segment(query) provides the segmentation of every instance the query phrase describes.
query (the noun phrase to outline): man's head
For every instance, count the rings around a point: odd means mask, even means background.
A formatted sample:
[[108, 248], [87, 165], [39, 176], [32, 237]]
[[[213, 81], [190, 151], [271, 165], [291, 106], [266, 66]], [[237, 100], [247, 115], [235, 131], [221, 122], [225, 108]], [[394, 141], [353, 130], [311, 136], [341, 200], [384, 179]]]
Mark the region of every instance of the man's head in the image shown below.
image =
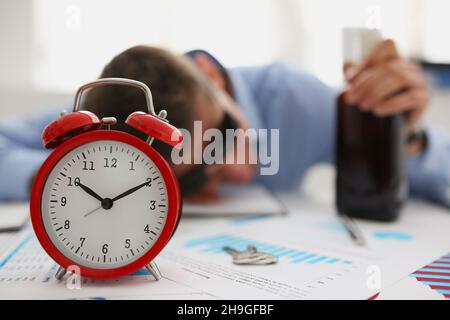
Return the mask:
[[[168, 110], [168, 119], [173, 126], [189, 129], [193, 121], [200, 118], [200, 113], [197, 106], [201, 104], [201, 99], [208, 99], [208, 90], [200, 72], [186, 59], [174, 55], [167, 51], [158, 48], [142, 46], [136, 46], [125, 51], [113, 58], [104, 68], [100, 76], [101, 78], [116, 77], [134, 79], [142, 82], [151, 88], [156, 113], [163, 108]], [[89, 91], [84, 102], [85, 109], [92, 111], [99, 117], [112, 116], [116, 117], [118, 121], [115, 129], [130, 133], [144, 140], [146, 136], [142, 133], [124, 124], [126, 118], [134, 111], [142, 111], [147, 112], [147, 108], [144, 94], [139, 90], [133, 88], [118, 86], [96, 88]], [[170, 155], [170, 148], [156, 143], [155, 147], [168, 160]]]
[[[156, 112], [162, 109], [166, 109], [168, 113], [168, 120], [174, 126], [192, 131], [194, 121], [202, 121], [203, 130], [220, 127], [226, 114], [232, 117], [240, 127], [246, 127], [245, 120], [234, 103], [230, 96], [229, 83], [222, 71], [206, 54], [201, 52], [193, 54], [190, 59], [184, 56], [179, 56], [160, 48], [144, 46], [135, 46], [115, 56], [104, 68], [100, 78], [113, 77], [129, 78], [143, 82], [151, 89]], [[139, 90], [133, 88], [117, 86], [95, 88], [88, 92], [84, 101], [85, 109], [90, 110], [100, 117], [113, 116], [117, 118], [118, 122], [115, 129], [132, 134], [144, 140], [147, 138], [144, 134], [128, 126], [124, 122], [128, 115], [135, 111], [147, 111], [144, 94]], [[248, 181], [253, 174], [240, 172], [243, 166], [221, 166], [208, 166], [206, 172], [211, 181], [205, 186], [204, 190], [211, 190], [224, 181]], [[192, 164], [181, 164], [173, 167], [177, 176], [182, 177], [197, 167]], [[163, 156], [170, 163], [171, 148], [155, 140], [153, 145]]]

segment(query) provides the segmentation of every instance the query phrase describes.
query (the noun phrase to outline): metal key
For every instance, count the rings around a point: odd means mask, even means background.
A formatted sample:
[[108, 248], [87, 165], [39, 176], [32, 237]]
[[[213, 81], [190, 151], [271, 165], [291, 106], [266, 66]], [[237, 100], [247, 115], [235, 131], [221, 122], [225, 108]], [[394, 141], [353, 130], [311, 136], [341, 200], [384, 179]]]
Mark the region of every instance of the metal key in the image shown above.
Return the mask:
[[276, 263], [278, 261], [278, 257], [267, 253], [259, 252], [257, 250], [254, 246], [249, 246], [247, 250], [241, 252], [229, 247], [226, 248], [228, 253], [232, 254], [233, 258], [233, 263], [241, 265], [263, 265]]
[[223, 250], [231, 255], [233, 259], [233, 263], [240, 265], [265, 265], [277, 263], [278, 257], [274, 255], [257, 251], [256, 247], [252, 246], [248, 246], [247, 251], [240, 251], [228, 246], [223, 248]]

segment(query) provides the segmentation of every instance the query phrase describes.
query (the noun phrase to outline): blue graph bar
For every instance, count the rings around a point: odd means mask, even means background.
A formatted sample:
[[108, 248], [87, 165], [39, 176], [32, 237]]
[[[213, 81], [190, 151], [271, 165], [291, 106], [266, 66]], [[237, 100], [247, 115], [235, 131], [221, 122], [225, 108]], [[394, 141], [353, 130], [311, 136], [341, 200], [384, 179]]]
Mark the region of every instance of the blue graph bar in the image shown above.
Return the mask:
[[433, 264], [430, 264], [430, 266], [441, 267], [449, 267], [450, 265], [448, 264], [435, 263], [431, 263]]
[[309, 264], [315, 264], [320, 262], [328, 258], [327, 256], [321, 256], [312, 260], [308, 261]]
[[316, 256], [316, 254], [307, 254], [307, 255], [300, 258], [292, 261], [293, 264], [294, 262], [294, 264], [306, 261]]
[[8, 263], [7, 262], [15, 256], [34, 236], [35, 235], [29, 234], [23, 241], [18, 244], [16, 248], [7, 255], [3, 260], [4, 261], [0, 261], [0, 268], [1, 268]]
[[339, 261], [341, 260], [337, 258], [331, 258], [327, 260], [326, 263], [330, 264], [334, 264], [338, 262]]
[[435, 275], [423, 274], [413, 274], [409, 275], [412, 277], [419, 278], [441, 279], [450, 280], [450, 276]]
[[293, 253], [297, 253], [298, 251], [294, 249], [290, 249], [288, 250], [278, 254], [279, 257], [288, 255], [289, 256]]
[[445, 273], [449, 273], [450, 276], [450, 270], [444, 269], [439, 269], [427, 268], [423, 268], [421, 269], [420, 270], [420, 271], [433, 272]]
[[290, 258], [293, 258], [304, 255], [307, 253], [305, 252], [300, 251], [298, 252], [293, 253], [295, 254], [289, 255]]
[[422, 283], [426, 285], [443, 286], [449, 286], [449, 283], [445, 282], [431, 281], [422, 281]]
[[446, 294], [450, 294], [450, 290], [438, 289], [436, 291], [444, 295]]
[[132, 276], [138, 276], [151, 275], [151, 274], [147, 269], [143, 268], [129, 275]]
[[256, 247], [257, 247], [258, 250], [260, 250], [268, 252], [268, 250], [272, 250], [278, 248], [277, 246], [272, 245], [263, 243], [261, 244], [257, 243]]

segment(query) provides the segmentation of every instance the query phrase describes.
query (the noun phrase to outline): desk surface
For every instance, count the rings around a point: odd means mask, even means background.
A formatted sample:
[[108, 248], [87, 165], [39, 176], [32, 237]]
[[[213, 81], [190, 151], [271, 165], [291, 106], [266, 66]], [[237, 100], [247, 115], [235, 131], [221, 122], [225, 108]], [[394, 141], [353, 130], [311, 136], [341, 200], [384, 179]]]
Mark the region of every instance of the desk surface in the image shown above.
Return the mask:
[[[410, 202], [405, 209], [400, 220], [392, 224], [357, 221], [368, 240], [368, 246], [363, 248], [355, 245], [339, 224], [329, 200], [319, 201], [293, 195], [280, 195], [281, 199], [290, 211], [288, 215], [281, 217], [202, 218], [183, 217], [176, 234], [168, 246], [156, 260], [163, 274], [163, 279], [157, 282], [151, 281], [151, 276], [143, 270], [132, 275], [116, 280], [101, 281], [82, 279], [79, 284], [81, 288], [69, 281], [57, 282], [53, 277], [57, 267], [54, 263], [41, 249], [29, 227], [16, 234], [0, 234], [0, 294], [1, 299], [66, 298], [206, 299], [229, 298], [270, 299], [319, 299], [345, 298], [366, 299], [381, 291], [378, 298], [415, 299], [442, 299], [446, 296], [414, 277], [414, 272], [440, 259], [445, 259], [450, 250], [450, 212], [426, 203]], [[233, 265], [229, 256], [221, 251], [221, 246], [230, 245], [244, 249], [249, 243], [280, 256], [277, 265], [252, 267]]]

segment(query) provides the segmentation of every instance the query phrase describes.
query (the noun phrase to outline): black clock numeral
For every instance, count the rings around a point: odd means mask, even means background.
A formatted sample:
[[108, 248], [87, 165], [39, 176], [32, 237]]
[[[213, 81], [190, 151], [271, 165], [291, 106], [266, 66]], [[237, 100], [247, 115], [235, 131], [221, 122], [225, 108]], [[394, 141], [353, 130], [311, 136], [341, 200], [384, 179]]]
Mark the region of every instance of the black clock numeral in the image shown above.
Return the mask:
[[130, 161], [129, 164], [130, 162], [130, 168], [129, 169], [130, 171], [134, 171], [135, 170], [134, 167], [134, 161]]
[[151, 210], [155, 210], [156, 206], [156, 201], [155, 200], [151, 200], [150, 203], [150, 208]]
[[131, 240], [130, 239], [126, 239], [125, 242], [125, 248], [127, 248], [127, 249], [131, 247]]
[[60, 200], [61, 204], [62, 207], [66, 206], [67, 202], [66, 196], [65, 198], [64, 196], [60, 198], [62, 199]]
[[80, 238], [80, 247], [82, 247], [86, 239], [87, 238], [81, 237]]
[[148, 187], [152, 187], [151, 186], [152, 179], [150, 177], [145, 180], [149, 182], [146, 186]]
[[69, 182], [68, 182], [67, 186], [79, 186], [80, 180], [80, 178], [78, 177], [73, 178], [69, 176], [68, 178]]
[[108, 244], [104, 244], [102, 247], [102, 252], [103, 254], [107, 254], [108, 252]]
[[149, 227], [148, 223], [144, 229], [145, 234], [146, 233], [150, 233]]
[[83, 166], [82, 170], [87, 170], [91, 171], [95, 170], [94, 166], [94, 162], [92, 161], [83, 161]]
[[104, 167], [107, 168], [117, 168], [117, 159], [115, 158], [104, 158], [105, 162], [105, 163]]
[[70, 230], [70, 221], [69, 220], [65, 220], [64, 225], [64, 229], [68, 230], [69, 228]]

